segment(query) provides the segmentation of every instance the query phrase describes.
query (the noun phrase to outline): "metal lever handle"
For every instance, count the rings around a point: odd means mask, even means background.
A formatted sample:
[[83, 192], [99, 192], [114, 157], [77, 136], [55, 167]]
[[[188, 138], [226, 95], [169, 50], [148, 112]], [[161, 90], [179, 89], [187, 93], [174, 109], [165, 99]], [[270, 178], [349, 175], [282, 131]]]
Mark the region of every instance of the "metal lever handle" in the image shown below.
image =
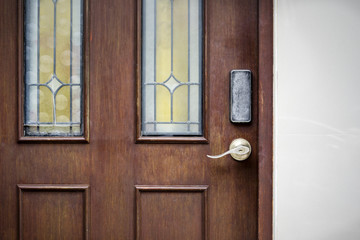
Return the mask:
[[220, 158], [226, 155], [230, 154], [234, 159], [234, 160], [241, 161], [246, 159], [250, 156], [251, 152], [251, 147], [250, 143], [246, 140], [241, 138], [237, 138], [239, 139], [236, 139], [230, 144], [229, 149], [228, 151], [219, 155], [212, 156], [208, 155], [207, 156], [207, 157], [212, 158]]
[[231, 154], [239, 154], [243, 155], [248, 153], [251, 150], [248, 147], [240, 146], [238, 147], [237, 147], [227, 151], [228, 152], [223, 153], [219, 155], [211, 156], [212, 155], [207, 155], [207, 157], [215, 159], [216, 158], [220, 158], [226, 155]]

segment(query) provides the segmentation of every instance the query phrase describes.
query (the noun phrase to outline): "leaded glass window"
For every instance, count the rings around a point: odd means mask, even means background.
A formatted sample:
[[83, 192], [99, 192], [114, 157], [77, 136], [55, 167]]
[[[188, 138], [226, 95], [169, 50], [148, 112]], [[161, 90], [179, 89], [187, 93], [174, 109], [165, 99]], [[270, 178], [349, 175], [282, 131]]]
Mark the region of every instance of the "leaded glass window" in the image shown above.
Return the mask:
[[195, 136], [202, 135], [202, 85], [202, 0], [142, 0], [142, 135], [146, 136], [157, 135], [191, 135]]
[[83, 107], [83, 79], [82, 64], [83, 60], [82, 56], [83, 42], [83, 0], [24, 0], [24, 78], [25, 83], [24, 120], [24, 130], [26, 136], [79, 136], [83, 134], [83, 119], [82, 115]]

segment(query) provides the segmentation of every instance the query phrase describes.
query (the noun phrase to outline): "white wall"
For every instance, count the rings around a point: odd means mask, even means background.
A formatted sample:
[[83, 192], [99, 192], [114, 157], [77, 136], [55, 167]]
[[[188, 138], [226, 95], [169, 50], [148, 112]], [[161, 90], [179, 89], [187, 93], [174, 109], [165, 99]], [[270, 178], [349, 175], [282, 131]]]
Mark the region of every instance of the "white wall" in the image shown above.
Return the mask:
[[274, 174], [274, 240], [360, 240], [360, 234], [360, 0], [274, 0], [275, 66], [275, 90], [274, 135], [275, 141]]

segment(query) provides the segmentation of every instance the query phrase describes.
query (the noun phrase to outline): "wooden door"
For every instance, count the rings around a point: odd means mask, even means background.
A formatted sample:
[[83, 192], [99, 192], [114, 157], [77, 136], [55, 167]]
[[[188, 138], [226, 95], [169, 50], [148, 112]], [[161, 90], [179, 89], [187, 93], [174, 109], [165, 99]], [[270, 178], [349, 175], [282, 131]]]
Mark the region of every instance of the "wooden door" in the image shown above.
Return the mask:
[[[24, 79], [23, 60], [23, 1], [0, 1], [0, 90], [0, 239], [6, 239], [172, 239], [272, 239], [272, 35], [272, 1], [235, 0], [203, 0], [203, 46], [202, 135], [186, 137], [141, 136], [141, 0], [89, 0], [84, 2], [84, 86], [84, 131], [82, 137], [22, 137], [23, 117], [23, 83]], [[229, 72], [234, 69], [247, 69], [252, 71], [252, 119], [250, 123], [231, 123], [229, 119]], [[206, 154], [215, 155], [227, 151], [232, 140], [240, 137], [246, 139], [251, 143], [252, 153], [249, 159], [241, 162], [234, 161], [229, 155], [219, 159], [208, 159]]]

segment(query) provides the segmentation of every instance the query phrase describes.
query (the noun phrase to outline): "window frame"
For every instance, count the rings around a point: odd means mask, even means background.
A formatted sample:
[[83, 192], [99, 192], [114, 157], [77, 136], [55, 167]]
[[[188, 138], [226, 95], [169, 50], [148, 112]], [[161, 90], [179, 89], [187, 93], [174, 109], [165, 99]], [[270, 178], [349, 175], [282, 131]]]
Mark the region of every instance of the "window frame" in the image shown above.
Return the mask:
[[202, 86], [201, 99], [202, 97], [202, 112], [201, 116], [202, 126], [202, 136], [169, 136], [163, 135], [145, 136], [141, 134], [142, 126], [142, 2], [145, 0], [137, 0], [136, 29], [136, 39], [137, 43], [136, 52], [136, 106], [137, 110], [136, 121], [136, 143], [202, 143], [207, 144], [208, 142], [208, 94], [208, 79], [207, 75], [208, 67], [208, 60], [207, 43], [208, 39], [207, 34], [207, 5], [205, 0], [201, 0], [203, 8], [202, 11], [203, 24], [202, 28], [203, 34], [202, 41], [202, 79], [200, 79]]
[[24, 6], [25, 8], [24, 0], [19, 0], [18, 9], [18, 141], [21, 142], [78, 142], [89, 143], [89, 94], [89, 23], [89, 7], [88, 0], [83, 0], [83, 56], [82, 54], [83, 62], [82, 67], [83, 75], [82, 84], [83, 82], [82, 91], [82, 99], [83, 105], [82, 109], [83, 131], [83, 135], [79, 136], [29, 136], [25, 135], [24, 126], [25, 108], [25, 82], [24, 59]]

